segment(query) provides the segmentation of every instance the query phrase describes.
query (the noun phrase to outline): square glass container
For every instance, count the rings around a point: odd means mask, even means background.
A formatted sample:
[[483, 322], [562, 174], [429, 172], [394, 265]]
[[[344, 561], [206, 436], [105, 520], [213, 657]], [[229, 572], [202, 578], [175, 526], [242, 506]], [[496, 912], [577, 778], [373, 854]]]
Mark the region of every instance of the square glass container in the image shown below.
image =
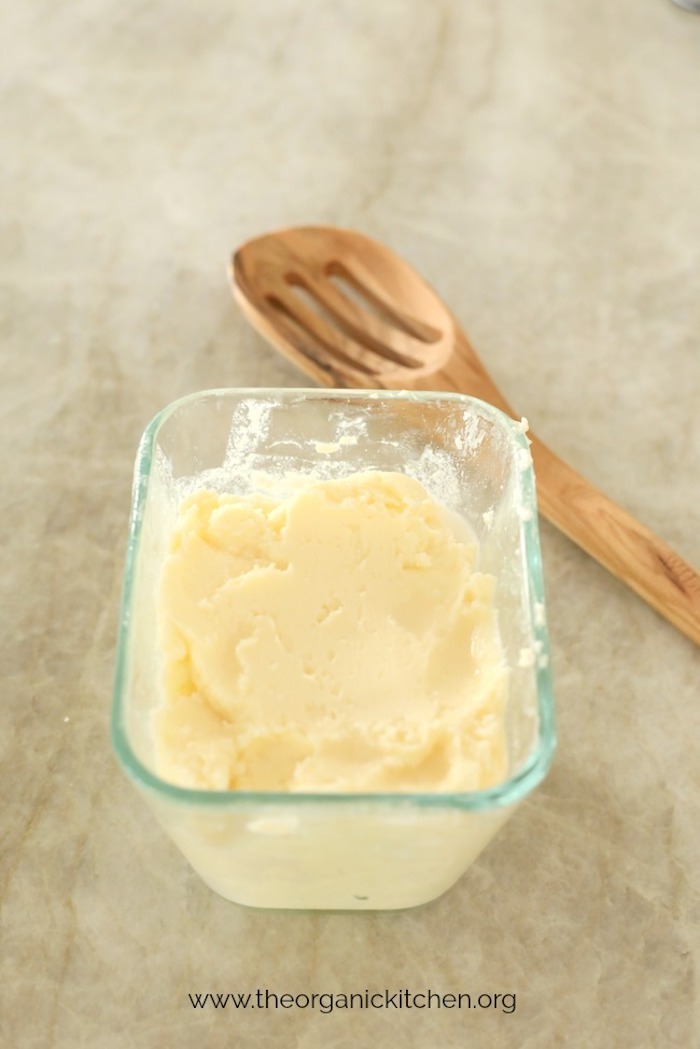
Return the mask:
[[[460, 394], [309, 390], [220, 390], [196, 393], [167, 406], [145, 429], [136, 459], [112, 712], [112, 742], [120, 763], [152, 808], [157, 818], [204, 881], [224, 898], [257, 907], [359, 909], [407, 908], [432, 900], [452, 886], [549, 768], [556, 743], [534, 481], [529, 445], [521, 426], [490, 405]], [[509, 677], [505, 719], [508, 754], [508, 778], [489, 789], [460, 793], [311, 793], [195, 790], [167, 783], [155, 772], [152, 714], [161, 701], [161, 666], [157, 643], [157, 593], [163, 562], [180, 502], [194, 490], [205, 487], [241, 494], [257, 490], [261, 475], [284, 478], [299, 473], [334, 479], [367, 469], [399, 471], [415, 477], [442, 504], [466, 521], [479, 541], [478, 569], [496, 576], [495, 600]]]

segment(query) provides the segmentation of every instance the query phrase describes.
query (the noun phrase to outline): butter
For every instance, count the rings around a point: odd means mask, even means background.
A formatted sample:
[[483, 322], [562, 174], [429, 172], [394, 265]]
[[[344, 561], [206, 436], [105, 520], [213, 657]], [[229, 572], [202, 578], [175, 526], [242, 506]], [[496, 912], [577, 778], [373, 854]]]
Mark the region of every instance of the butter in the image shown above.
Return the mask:
[[455, 531], [445, 511], [416, 480], [402, 474], [371, 471], [336, 480], [312, 481], [283, 498], [270, 494], [230, 495], [204, 490], [192, 494], [181, 506], [164, 566], [159, 596], [159, 635], [163, 669], [163, 697], [154, 719], [157, 770], [162, 777], [181, 786], [222, 790], [267, 790], [301, 792], [443, 792], [482, 789], [503, 780], [508, 772], [503, 720], [507, 678], [494, 603], [494, 578], [476, 570], [476, 543]]

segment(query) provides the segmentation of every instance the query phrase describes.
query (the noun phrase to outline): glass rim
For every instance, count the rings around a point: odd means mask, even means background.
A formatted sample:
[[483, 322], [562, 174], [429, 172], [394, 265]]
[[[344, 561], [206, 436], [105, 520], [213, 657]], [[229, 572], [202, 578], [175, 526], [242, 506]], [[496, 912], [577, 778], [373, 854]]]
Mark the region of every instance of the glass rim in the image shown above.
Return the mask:
[[544, 606], [544, 589], [533, 462], [518, 471], [524, 506], [534, 511], [527, 519], [518, 518], [523, 551], [527, 566], [526, 581], [529, 614], [538, 651], [534, 667], [539, 721], [537, 742], [526, 760], [514, 774], [492, 787], [465, 792], [317, 792], [218, 790], [182, 787], [160, 778], [140, 760], [132, 748], [125, 725], [125, 685], [131, 645], [131, 597], [154, 450], [158, 432], [168, 418], [187, 403], [209, 398], [228, 397], [292, 401], [299, 399], [360, 401], [395, 400], [450, 402], [467, 405], [506, 431], [515, 443], [529, 452], [529, 444], [522, 426], [495, 406], [463, 393], [366, 389], [280, 388], [271, 387], [223, 388], [200, 390], [173, 401], [158, 412], [147, 425], [140, 440], [135, 461], [119, 617], [110, 729], [112, 748], [128, 777], [139, 786], [167, 801], [219, 811], [258, 806], [361, 805], [365, 803], [479, 811], [512, 805], [532, 791], [547, 775], [556, 747], [556, 732], [546, 616], [537, 615], [536, 606]]

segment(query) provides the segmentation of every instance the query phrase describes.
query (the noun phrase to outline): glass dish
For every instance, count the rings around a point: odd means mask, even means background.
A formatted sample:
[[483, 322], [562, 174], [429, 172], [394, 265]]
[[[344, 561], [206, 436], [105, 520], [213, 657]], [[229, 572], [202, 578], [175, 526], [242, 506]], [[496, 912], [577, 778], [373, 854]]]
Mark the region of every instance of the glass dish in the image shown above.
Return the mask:
[[[309, 390], [223, 390], [202, 391], [173, 403], [157, 415], [144, 432], [136, 460], [112, 708], [112, 741], [118, 760], [191, 865], [214, 891], [238, 903], [261, 907], [357, 909], [406, 908], [432, 900], [452, 886], [526, 796], [546, 776], [556, 746], [534, 478], [529, 450], [523, 428], [489, 405], [460, 394]], [[257, 471], [280, 476], [290, 471], [337, 478], [364, 469], [401, 471], [416, 477], [433, 496], [469, 523], [480, 543], [478, 568], [496, 576], [496, 604], [509, 675], [506, 726], [509, 760], [508, 778], [490, 789], [463, 793], [312, 794], [184, 789], [162, 780], [154, 770], [151, 716], [160, 699], [160, 670], [156, 636], [157, 587], [178, 504], [189, 492], [202, 487], [244, 493], [255, 489]]]

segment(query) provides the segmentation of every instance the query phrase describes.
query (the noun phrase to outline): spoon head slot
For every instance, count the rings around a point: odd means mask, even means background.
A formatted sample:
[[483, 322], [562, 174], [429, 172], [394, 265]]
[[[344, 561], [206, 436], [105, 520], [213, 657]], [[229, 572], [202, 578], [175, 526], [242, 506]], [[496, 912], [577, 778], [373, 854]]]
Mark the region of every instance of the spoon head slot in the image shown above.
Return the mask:
[[275, 319], [299, 352], [305, 354], [320, 364], [329, 363], [329, 358], [342, 367], [344, 372], [356, 371], [368, 376], [378, 375], [382, 362], [366, 353], [361, 354], [333, 328], [324, 323], [322, 318], [311, 309], [306, 308], [297, 300], [297, 296], [282, 297], [273, 295], [268, 297], [267, 304], [274, 314]]
[[[292, 274], [286, 277], [294, 295], [316, 313], [326, 326], [328, 339], [341, 337], [339, 341], [342, 346], [348, 339], [357, 344], [356, 355], [364, 357], [364, 350], [369, 350], [379, 357], [411, 369], [420, 367], [424, 364], [419, 355], [421, 347], [415, 346], [415, 355], [407, 352], [410, 345], [401, 333], [397, 338], [395, 330], [378, 321], [374, 315], [369, 314], [334, 288], [328, 280], [320, 281], [303, 274]], [[379, 360], [377, 366], [382, 366]]]
[[379, 320], [413, 338], [428, 344], [437, 343], [442, 337], [441, 331], [407, 314], [405, 310], [399, 311], [391, 301], [382, 296], [377, 286], [370, 287], [359, 279], [341, 261], [333, 260], [326, 266], [326, 274], [330, 280], [349, 301], [354, 302], [367, 314], [376, 316]]

